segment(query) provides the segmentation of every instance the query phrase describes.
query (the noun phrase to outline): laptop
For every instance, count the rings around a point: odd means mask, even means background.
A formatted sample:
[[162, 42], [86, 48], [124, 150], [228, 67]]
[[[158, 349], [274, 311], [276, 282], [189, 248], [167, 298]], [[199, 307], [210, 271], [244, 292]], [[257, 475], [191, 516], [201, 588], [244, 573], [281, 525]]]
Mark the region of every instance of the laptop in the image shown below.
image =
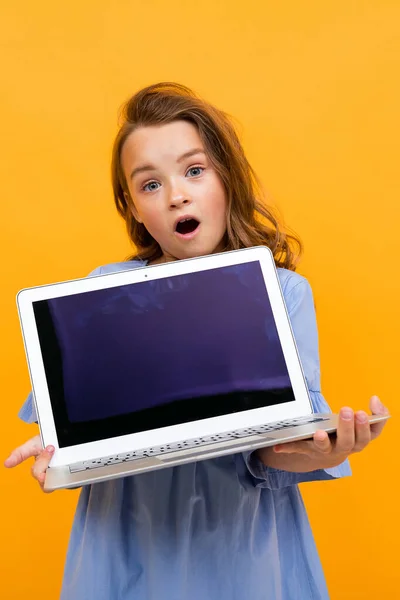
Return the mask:
[[[245, 249], [25, 289], [18, 293], [17, 303], [42, 442], [56, 447], [43, 485], [46, 490], [74, 487], [311, 437], [318, 428], [334, 433], [337, 425], [337, 414], [314, 414], [271, 251], [266, 246]], [[372, 416], [371, 424], [386, 417]]]

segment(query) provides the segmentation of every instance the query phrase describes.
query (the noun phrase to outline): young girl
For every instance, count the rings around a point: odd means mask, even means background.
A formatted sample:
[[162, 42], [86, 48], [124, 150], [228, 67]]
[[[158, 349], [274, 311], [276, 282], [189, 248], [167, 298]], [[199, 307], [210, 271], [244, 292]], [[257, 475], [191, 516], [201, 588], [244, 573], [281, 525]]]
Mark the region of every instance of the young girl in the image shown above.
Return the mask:
[[[81, 492], [69, 546], [61, 598], [65, 600], [321, 600], [329, 597], [298, 486], [300, 482], [335, 479], [350, 474], [347, 456], [365, 448], [383, 429], [382, 423], [369, 427], [366, 412], [342, 408], [335, 441], [320, 431], [312, 439], [257, 451], [237, 454], [84, 487]], [[298, 240], [285, 234], [269, 210], [261, 204], [255, 177], [228, 117], [200, 99], [187, 88], [174, 84], [158, 84], [138, 92], [126, 105], [123, 123], [115, 141], [112, 163], [112, 177], [116, 206], [126, 223], [128, 233], [138, 253], [129, 261], [101, 267], [93, 273], [104, 273], [262, 244], [269, 246], [273, 252], [315, 411], [322, 412], [329, 410], [320, 390], [317, 332], [312, 292], [306, 280], [294, 272], [299, 248]], [[38, 435], [14, 451], [5, 463], [10, 468], [34, 456], [33, 475], [41, 485], [54, 448], [42, 449]], [[22, 408], [20, 417], [30, 423], [37, 421], [31, 395]], [[387, 413], [377, 397], [370, 400], [372, 414]], [[176, 225], [184, 217], [191, 217], [184, 225]]]

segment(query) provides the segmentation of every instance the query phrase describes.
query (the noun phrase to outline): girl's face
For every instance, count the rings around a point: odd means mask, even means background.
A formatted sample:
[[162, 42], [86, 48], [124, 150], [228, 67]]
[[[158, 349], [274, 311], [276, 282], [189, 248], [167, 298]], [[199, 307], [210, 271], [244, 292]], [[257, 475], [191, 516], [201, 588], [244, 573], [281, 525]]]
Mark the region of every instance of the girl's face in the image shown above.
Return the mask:
[[162, 249], [164, 261], [194, 257], [214, 253], [223, 249], [223, 239], [226, 231], [227, 215], [227, 198], [222, 182], [207, 156], [197, 129], [193, 124], [185, 121], [176, 121], [165, 125], [141, 127], [133, 132], [126, 140], [121, 155], [122, 165], [133, 204], [132, 210], [136, 219], [143, 224]]

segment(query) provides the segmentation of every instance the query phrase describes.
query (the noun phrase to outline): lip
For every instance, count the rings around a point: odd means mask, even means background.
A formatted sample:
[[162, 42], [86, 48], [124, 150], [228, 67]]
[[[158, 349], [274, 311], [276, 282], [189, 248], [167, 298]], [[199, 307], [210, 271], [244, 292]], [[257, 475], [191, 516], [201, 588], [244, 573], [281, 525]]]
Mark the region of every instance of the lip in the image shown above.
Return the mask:
[[[196, 216], [188, 214], [187, 215], [185, 214], [186, 215], [182, 215], [178, 218], [176, 220], [174, 224], [174, 234], [181, 239], [185, 239], [187, 240], [191, 239], [196, 236], [201, 226], [201, 224], [199, 220]], [[186, 234], [182, 234], [176, 231], [176, 228], [178, 223], [184, 219], [192, 219], [197, 221], [198, 225], [196, 229], [192, 232]]]

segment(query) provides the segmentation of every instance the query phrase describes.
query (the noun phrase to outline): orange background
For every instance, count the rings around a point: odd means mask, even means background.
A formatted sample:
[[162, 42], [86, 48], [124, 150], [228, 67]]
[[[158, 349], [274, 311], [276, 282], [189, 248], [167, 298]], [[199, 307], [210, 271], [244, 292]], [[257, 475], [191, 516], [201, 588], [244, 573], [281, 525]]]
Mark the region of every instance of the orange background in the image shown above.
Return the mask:
[[[84, 275], [98, 265], [123, 259], [130, 251], [122, 224], [114, 211], [109, 180], [109, 162], [118, 106], [139, 87], [160, 80], [174, 80], [187, 84], [238, 118], [248, 156], [289, 224], [299, 232], [307, 249], [300, 271], [308, 277], [314, 289], [320, 328], [323, 390], [334, 410], [347, 403], [356, 409], [366, 407], [370, 394], [379, 393], [394, 416], [378, 443], [352, 460], [353, 478], [336, 482], [307, 484], [302, 488], [333, 600], [397, 598], [399, 583], [397, 547], [399, 538], [397, 452], [399, 329], [399, 207], [400, 5], [398, 0], [353, 1], [345, 0], [282, 1], [278, 2], [204, 0], [200, 3], [178, 0], [56, 2], [21, 0], [15, 3], [3, 2], [0, 12], [1, 215], [1, 392], [3, 412], [0, 455], [5, 457], [11, 448], [33, 435], [36, 428], [19, 422], [16, 414], [30, 388], [15, 305], [15, 293], [23, 287]], [[30, 464], [11, 471], [0, 468], [1, 498], [0, 597], [9, 600], [26, 598], [52, 600], [58, 597], [66, 548], [77, 492], [66, 491], [43, 496], [29, 475]]]

